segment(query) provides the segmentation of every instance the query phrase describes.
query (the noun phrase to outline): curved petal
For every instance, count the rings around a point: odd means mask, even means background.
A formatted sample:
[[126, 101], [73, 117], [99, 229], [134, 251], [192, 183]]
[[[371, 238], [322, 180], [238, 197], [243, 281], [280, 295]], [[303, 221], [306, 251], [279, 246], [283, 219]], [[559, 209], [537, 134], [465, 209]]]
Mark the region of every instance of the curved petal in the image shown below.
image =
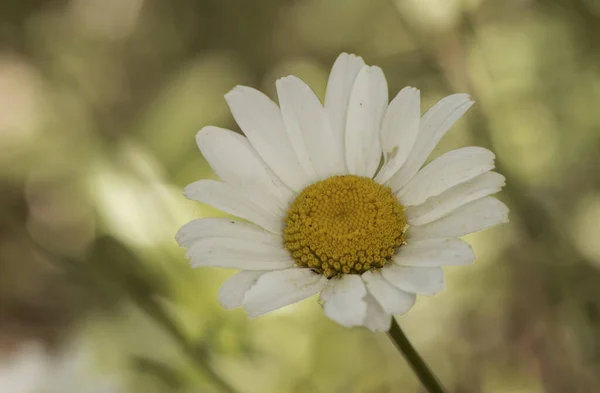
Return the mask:
[[342, 154], [344, 150], [346, 121], [347, 117], [349, 100], [353, 85], [358, 74], [361, 69], [365, 64], [362, 58], [352, 54], [342, 53], [338, 57], [333, 66], [328, 80], [325, 98], [325, 109], [329, 119], [336, 145], [340, 147]]
[[231, 110], [233, 116], [255, 150], [279, 178], [294, 191], [299, 192], [307, 185], [312, 182], [312, 179], [303, 168], [288, 138], [280, 111], [276, 104], [265, 95], [257, 90], [243, 86], [237, 86], [224, 96]]
[[381, 69], [377, 67], [364, 66], [356, 78], [349, 101], [346, 125], [345, 144], [345, 153], [346, 165], [350, 174], [372, 178], [379, 165], [382, 153], [379, 138], [379, 131], [381, 127], [383, 116], [388, 104], [388, 98], [387, 83]]
[[413, 226], [408, 229], [406, 237], [415, 239], [440, 238], [458, 237], [485, 229], [504, 223], [508, 222], [508, 209], [503, 203], [496, 199], [491, 197], [485, 197], [460, 207], [447, 216], [427, 224], [420, 226]]
[[219, 178], [226, 183], [237, 186], [253, 186], [262, 189], [279, 198], [281, 206], [287, 206], [294, 195], [268, 167], [252, 147], [246, 138], [232, 131], [212, 126], [206, 126], [196, 134], [196, 139], [199, 149]]
[[342, 150], [337, 144], [330, 126], [326, 113], [319, 100], [309, 86], [297, 77], [289, 76], [277, 80], [276, 84], [281, 110], [288, 135], [297, 154], [310, 164], [310, 168], [304, 168], [308, 171], [311, 167], [315, 171], [317, 178], [322, 179], [345, 172]]
[[367, 305], [363, 299], [367, 293], [366, 289], [359, 275], [342, 275], [341, 277], [331, 279], [321, 294], [321, 298], [324, 302], [323, 307], [325, 313], [329, 318], [345, 327], [349, 327], [361, 325], [366, 315], [366, 311]]
[[365, 302], [367, 303], [367, 310], [365, 318], [363, 325], [373, 332], [386, 332], [390, 330], [392, 319], [392, 315], [384, 311], [380, 304], [378, 302], [371, 294], [367, 294], [365, 298]]
[[319, 292], [325, 287], [327, 280], [324, 276], [313, 272], [311, 269], [292, 268], [290, 269], [270, 272], [262, 275], [246, 294], [244, 301], [244, 306], [250, 317], [256, 317], [267, 313], [309, 297]]
[[397, 195], [399, 199], [404, 206], [413, 206], [421, 204], [431, 197], [436, 196], [456, 185], [460, 184], [472, 179], [481, 174], [493, 169], [495, 156], [492, 152], [484, 148], [478, 147], [465, 147], [444, 154], [430, 163], [418, 172], [413, 178]]
[[369, 292], [378, 302], [386, 313], [393, 314], [404, 314], [414, 305], [416, 298], [415, 293], [408, 293], [393, 286], [383, 278], [381, 271], [367, 271], [361, 276], [364, 281]]
[[420, 205], [408, 207], [405, 211], [407, 222], [411, 225], [423, 225], [436, 220], [448, 214], [457, 208], [473, 201], [500, 191], [505, 184], [505, 177], [495, 172], [486, 172], [465, 183], [459, 184], [449, 189], [436, 197], [432, 197]]
[[187, 186], [184, 191], [184, 195], [190, 199], [205, 203], [225, 212], [252, 222], [274, 233], [281, 233], [283, 225], [284, 212], [278, 205], [278, 200], [272, 196], [260, 190], [252, 189], [246, 189], [238, 187], [212, 180], [201, 180]]
[[222, 307], [228, 310], [240, 307], [242, 306], [245, 294], [255, 283], [260, 276], [267, 271], [240, 271], [226, 280], [219, 290], [218, 295], [218, 300]]
[[194, 243], [188, 250], [186, 255], [190, 260], [192, 267], [215, 267], [230, 268], [246, 270], [272, 270], [285, 269], [294, 266], [295, 262], [292, 256], [283, 246], [280, 241], [269, 244], [257, 242], [249, 240], [222, 238], [203, 238]]
[[426, 112], [420, 120], [419, 131], [413, 148], [408, 158], [405, 163], [395, 175], [388, 181], [387, 185], [391, 187], [394, 192], [400, 190], [417, 172], [429, 156], [442, 137], [455, 122], [472, 106], [473, 102], [467, 94], [455, 94], [444, 98], [437, 103]]
[[381, 270], [382, 275], [388, 282], [401, 290], [413, 293], [428, 295], [435, 295], [445, 289], [443, 270], [439, 267], [412, 267], [390, 264]]
[[416, 239], [409, 239], [408, 243], [400, 247], [392, 258], [395, 263], [402, 266], [431, 267], [453, 265], [463, 265], [472, 263], [476, 257], [474, 252], [469, 244], [458, 238], [444, 238], [440, 239], [426, 239], [422, 240]]
[[412, 149], [418, 134], [420, 119], [420, 93], [418, 89], [411, 87], [404, 87], [392, 101], [386, 111], [381, 130], [380, 137], [381, 144], [384, 157], [384, 164], [374, 180], [379, 183], [383, 184], [393, 176], [406, 161]]
[[281, 237], [265, 230], [254, 224], [228, 218], [201, 218], [190, 221], [180, 228], [175, 237], [180, 247], [188, 247], [198, 240], [204, 238], [227, 238], [236, 241], [237, 239], [250, 240], [257, 242], [264, 242], [271, 245], [277, 238], [281, 242]]

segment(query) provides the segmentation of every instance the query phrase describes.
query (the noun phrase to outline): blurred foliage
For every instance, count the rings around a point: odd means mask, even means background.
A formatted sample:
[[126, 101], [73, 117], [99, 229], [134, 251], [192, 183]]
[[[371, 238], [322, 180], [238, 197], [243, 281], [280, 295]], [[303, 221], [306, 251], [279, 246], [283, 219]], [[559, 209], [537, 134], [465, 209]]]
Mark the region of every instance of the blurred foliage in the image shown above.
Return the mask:
[[216, 290], [229, 273], [215, 269], [191, 270], [172, 237], [180, 225], [194, 218], [221, 214], [212, 208], [184, 200], [181, 189], [198, 178], [215, 177], [194, 144], [195, 131], [208, 124], [237, 129], [222, 96], [236, 84], [257, 87], [274, 97], [274, 80], [292, 73], [306, 80], [322, 98], [330, 66], [341, 51], [353, 52], [384, 69], [392, 95], [407, 84], [421, 88], [424, 110], [443, 95], [468, 91], [477, 103], [442, 141], [435, 154], [469, 144], [488, 146], [498, 155], [498, 171], [506, 175], [509, 184], [501, 196], [511, 208], [511, 225], [470, 236], [479, 258], [474, 267], [448, 270], [447, 291], [433, 298], [424, 298], [399, 322], [452, 392], [600, 392], [600, 133], [600, 1], [596, 0], [84, 0], [2, 0], [0, 10], [0, 356], [7, 359], [23, 342], [42, 342], [49, 352], [75, 341], [93, 348], [96, 372], [118, 379], [126, 392], [226, 392], [230, 389], [241, 392], [419, 392], [417, 381], [385, 336], [358, 329], [344, 329], [324, 318], [316, 301], [306, 301], [256, 320], [249, 320], [242, 311], [223, 311], [216, 302]]

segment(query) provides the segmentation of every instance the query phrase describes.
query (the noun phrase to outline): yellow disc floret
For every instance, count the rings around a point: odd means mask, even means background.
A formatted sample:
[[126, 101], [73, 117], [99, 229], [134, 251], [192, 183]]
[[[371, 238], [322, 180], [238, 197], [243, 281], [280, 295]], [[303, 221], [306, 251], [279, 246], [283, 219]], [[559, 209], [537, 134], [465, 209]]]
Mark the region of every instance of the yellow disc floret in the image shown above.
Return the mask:
[[290, 206], [285, 219], [284, 239], [286, 247], [295, 259], [297, 266], [310, 268], [330, 278], [339, 274], [361, 274], [373, 268], [381, 268], [391, 259], [396, 249], [404, 243], [404, 234], [406, 223], [402, 205], [397, 201], [390, 188], [379, 184], [368, 178], [350, 175], [331, 177], [308, 186], [300, 193]]

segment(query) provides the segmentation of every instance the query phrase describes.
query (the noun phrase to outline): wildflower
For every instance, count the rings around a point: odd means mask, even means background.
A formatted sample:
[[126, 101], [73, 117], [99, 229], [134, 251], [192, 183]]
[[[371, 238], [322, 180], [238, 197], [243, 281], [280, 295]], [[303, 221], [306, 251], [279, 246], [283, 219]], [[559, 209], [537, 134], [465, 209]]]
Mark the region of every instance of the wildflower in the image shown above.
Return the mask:
[[482, 147], [466, 147], [451, 151], [423, 166], [431, 152], [445, 133], [474, 103], [467, 94], [455, 94], [442, 99], [421, 117], [419, 91], [411, 87], [403, 88], [389, 104], [386, 80], [380, 68], [366, 65], [360, 57], [342, 53], [335, 62], [329, 78], [324, 106], [304, 82], [292, 75], [276, 81], [279, 107], [265, 95], [251, 88], [238, 86], [225, 96], [235, 119], [246, 136], [209, 125], [196, 134], [199, 149], [222, 181], [202, 180], [186, 186], [185, 196], [207, 204], [246, 221], [226, 218], [201, 218], [184, 225], [176, 236], [194, 267], [209, 266], [242, 270], [225, 282], [217, 296], [224, 308], [242, 307], [254, 318], [319, 293], [325, 315], [344, 326], [365, 326], [373, 331], [388, 331], [393, 315], [406, 313], [413, 305], [417, 294], [433, 295], [445, 288], [442, 266], [469, 264], [476, 258], [473, 249], [458, 237], [506, 222], [508, 210], [504, 204], [489, 196], [504, 187], [505, 177], [493, 171], [495, 155]]

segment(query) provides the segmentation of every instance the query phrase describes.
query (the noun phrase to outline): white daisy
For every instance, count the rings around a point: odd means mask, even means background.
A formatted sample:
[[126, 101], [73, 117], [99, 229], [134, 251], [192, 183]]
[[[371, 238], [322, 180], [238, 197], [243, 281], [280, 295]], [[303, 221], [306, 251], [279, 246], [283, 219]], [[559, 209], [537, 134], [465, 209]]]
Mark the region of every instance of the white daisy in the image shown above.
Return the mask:
[[202, 180], [186, 186], [185, 194], [188, 198], [208, 204], [246, 221], [226, 218], [206, 218], [194, 220], [181, 228], [176, 237], [194, 267], [207, 266], [241, 269], [220, 288], [218, 299], [224, 308], [244, 307], [250, 316], [256, 317], [319, 293], [325, 315], [344, 326], [365, 326], [374, 331], [388, 331], [392, 315], [406, 313], [415, 302], [416, 294], [434, 295], [445, 287], [441, 266], [469, 264], [476, 258], [471, 247], [458, 237], [507, 222], [508, 209], [503, 203], [489, 196], [503, 188], [505, 177], [493, 171], [495, 154], [481, 147], [465, 147], [447, 153], [421, 168], [443, 135], [473, 104], [467, 94], [455, 94], [443, 99], [420, 117], [420, 91], [411, 87], [403, 88], [388, 106], [387, 82], [380, 68], [366, 65], [361, 57], [342, 53], [333, 65], [323, 106], [309, 86], [292, 75], [276, 81], [279, 107], [265, 95], [249, 87], [237, 86], [225, 96], [235, 119], [245, 135], [210, 126], [204, 128], [196, 135], [199, 149], [222, 181]]

